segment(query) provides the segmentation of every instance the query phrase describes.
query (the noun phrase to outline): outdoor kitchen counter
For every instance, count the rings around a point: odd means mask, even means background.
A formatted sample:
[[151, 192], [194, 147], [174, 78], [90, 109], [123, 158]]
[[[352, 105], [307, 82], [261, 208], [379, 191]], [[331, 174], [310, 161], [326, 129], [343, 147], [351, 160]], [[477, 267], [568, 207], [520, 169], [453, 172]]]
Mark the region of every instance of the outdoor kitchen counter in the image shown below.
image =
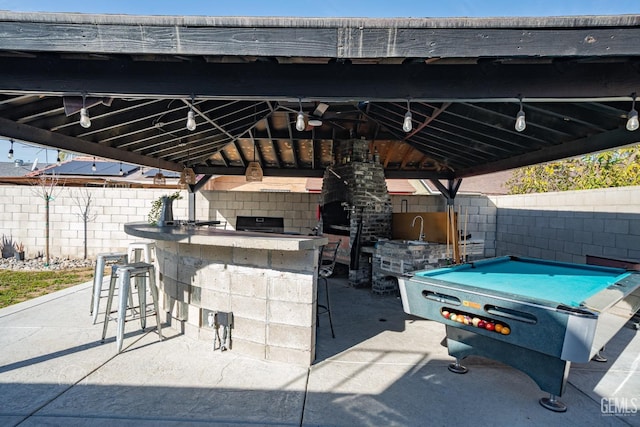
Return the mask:
[[132, 223], [124, 225], [124, 231], [131, 236], [155, 241], [155, 261], [159, 286], [162, 293], [161, 309], [166, 315], [166, 321], [177, 330], [195, 338], [214, 341], [214, 331], [208, 324], [209, 313], [233, 313], [230, 350], [253, 357], [309, 366], [315, 358], [316, 296], [318, 256], [321, 246], [327, 243], [327, 238], [323, 237], [236, 231], [201, 227], [172, 226], [160, 227], [144, 223]]
[[188, 244], [254, 249], [267, 249], [285, 251], [294, 251], [315, 249], [327, 243], [328, 239], [323, 237], [268, 233], [228, 230], [195, 226], [168, 226], [162, 227], [142, 222], [125, 224], [124, 231], [129, 235], [146, 239], [166, 241]]

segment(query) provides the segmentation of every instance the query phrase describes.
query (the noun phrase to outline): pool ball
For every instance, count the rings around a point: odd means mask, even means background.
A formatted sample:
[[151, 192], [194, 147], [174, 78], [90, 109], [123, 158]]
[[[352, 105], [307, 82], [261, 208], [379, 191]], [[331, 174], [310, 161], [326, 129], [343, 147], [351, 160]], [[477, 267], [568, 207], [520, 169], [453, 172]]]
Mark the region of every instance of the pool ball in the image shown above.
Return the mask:
[[448, 319], [449, 318], [451, 313], [450, 312], [445, 310], [446, 311], [442, 311], [442, 316]]
[[489, 322], [487, 322], [485, 328], [490, 331], [493, 331], [495, 329], [495, 325], [493, 323]]

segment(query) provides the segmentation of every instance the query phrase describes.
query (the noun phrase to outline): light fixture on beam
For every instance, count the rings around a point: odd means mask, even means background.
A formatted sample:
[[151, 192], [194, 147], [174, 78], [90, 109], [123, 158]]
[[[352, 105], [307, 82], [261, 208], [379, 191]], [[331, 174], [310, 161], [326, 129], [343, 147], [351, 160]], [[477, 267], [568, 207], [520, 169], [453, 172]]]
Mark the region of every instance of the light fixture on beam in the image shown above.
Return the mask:
[[13, 144], [14, 142], [12, 138], [10, 141], [10, 149], [8, 153], [8, 159], [13, 159], [14, 155]]
[[119, 175], [122, 176], [124, 175], [124, 172], [122, 166], [122, 162], [120, 162]]
[[299, 97], [299, 111], [297, 115], [296, 124], [296, 129], [299, 131], [303, 131], [306, 127], [306, 125], [304, 119], [304, 115], [302, 109], [301, 103], [301, 99]]
[[632, 108], [627, 115], [628, 119], [626, 125], [626, 129], [630, 131], [634, 131], [638, 129], [640, 125], [638, 117], [638, 111], [635, 109], [636, 95], [635, 91], [632, 95]]
[[[188, 185], [192, 185], [196, 184], [196, 177], [195, 173], [192, 168], [187, 167], [187, 163], [190, 159], [190, 151], [187, 147], [187, 159], [181, 172], [178, 184], [184, 188]], [[183, 143], [179, 145], [184, 145]]]
[[186, 127], [189, 131], [193, 131], [195, 130], [197, 126], [195, 118], [195, 114], [193, 108], [194, 98], [193, 95], [191, 98], [191, 102], [189, 111], [187, 115], [187, 118]]
[[254, 142], [253, 149], [253, 155], [254, 159], [248, 165], [245, 173], [246, 181], [249, 182], [261, 182], [263, 179], [263, 171], [260, 164], [256, 159], [256, 147]]
[[61, 161], [60, 150], [57, 150], [57, 157], [56, 162], [57, 166], [60, 166], [61, 165]]
[[95, 157], [94, 157], [92, 165], [92, 171], [95, 172], [96, 172], [97, 168], [95, 160]]
[[91, 122], [86, 105], [86, 93], [83, 93], [82, 98], [82, 107], [80, 110], [80, 122], [79, 120], [80, 125], [84, 128], [90, 128], [91, 124]]
[[522, 98], [520, 95], [519, 99], [520, 105], [520, 109], [516, 116], [515, 129], [517, 132], [521, 132], [525, 130], [526, 129], [526, 125], [525, 114], [523, 110], [523, 107]]
[[184, 167], [182, 171], [181, 170], [180, 178], [178, 183], [183, 186], [196, 184], [196, 176], [194, 171], [192, 168]]

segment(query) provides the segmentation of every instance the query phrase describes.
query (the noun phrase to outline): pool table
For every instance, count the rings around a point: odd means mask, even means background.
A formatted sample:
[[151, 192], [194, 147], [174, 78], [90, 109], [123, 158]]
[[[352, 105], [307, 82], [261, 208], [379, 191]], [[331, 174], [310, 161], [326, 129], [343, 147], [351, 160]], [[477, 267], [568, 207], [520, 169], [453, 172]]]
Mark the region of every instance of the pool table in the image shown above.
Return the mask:
[[483, 356], [512, 366], [530, 376], [550, 396], [539, 400], [545, 408], [559, 412], [565, 411], [566, 407], [557, 397], [563, 394], [571, 362], [585, 363], [590, 361], [599, 351], [629, 320], [640, 307], [640, 272], [608, 267], [559, 262], [512, 256], [506, 256], [443, 268], [415, 272], [398, 278], [403, 309], [406, 313], [440, 322], [445, 324], [448, 353], [457, 360], [448, 367], [452, 372], [464, 373], [468, 370], [459, 362], [469, 355]]

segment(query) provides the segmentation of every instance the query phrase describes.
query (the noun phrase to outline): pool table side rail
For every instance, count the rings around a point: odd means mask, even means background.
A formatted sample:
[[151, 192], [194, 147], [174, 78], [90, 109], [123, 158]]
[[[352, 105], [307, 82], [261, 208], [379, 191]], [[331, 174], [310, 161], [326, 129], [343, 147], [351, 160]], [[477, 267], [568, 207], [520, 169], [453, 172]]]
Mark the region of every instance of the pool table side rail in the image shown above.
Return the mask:
[[[443, 285], [437, 281], [415, 276], [411, 278], [399, 278], [400, 292], [404, 311], [409, 314], [439, 322], [449, 326], [456, 327], [500, 341], [530, 349], [559, 358], [563, 352], [564, 341], [549, 339], [550, 336], [557, 337], [565, 337], [570, 317], [577, 320], [572, 321], [575, 329], [579, 323], [580, 336], [572, 335], [571, 340], [578, 339], [579, 343], [570, 343], [572, 348], [581, 353], [580, 360], [584, 359], [591, 349], [591, 345], [597, 322], [597, 314], [587, 311], [565, 310], [554, 305], [547, 306], [531, 301], [523, 301], [476, 290], [470, 287], [462, 288]], [[447, 319], [442, 316], [442, 310], [469, 315], [498, 322], [509, 327], [512, 332], [508, 335], [504, 335]]]

